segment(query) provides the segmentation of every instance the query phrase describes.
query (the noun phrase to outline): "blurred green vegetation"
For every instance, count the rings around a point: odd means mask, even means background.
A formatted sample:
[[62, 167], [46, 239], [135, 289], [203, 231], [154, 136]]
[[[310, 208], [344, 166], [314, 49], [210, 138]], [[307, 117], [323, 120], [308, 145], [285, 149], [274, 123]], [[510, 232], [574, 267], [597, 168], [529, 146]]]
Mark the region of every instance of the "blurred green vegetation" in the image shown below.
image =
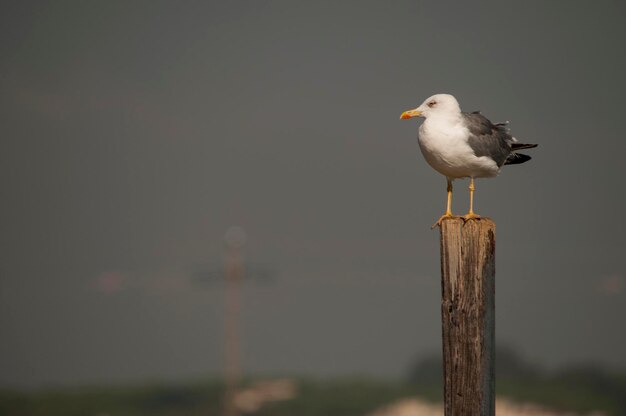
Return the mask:
[[[86, 387], [28, 392], [0, 391], [0, 415], [13, 416], [141, 416], [145, 415], [164, 416], [202, 416], [220, 415], [223, 387], [218, 381], [204, 381], [184, 384], [116, 387]], [[382, 381], [364, 377], [325, 380], [306, 378], [297, 378], [299, 394], [295, 399], [267, 404], [253, 415], [266, 416], [337, 416], [364, 415], [379, 407], [401, 398], [416, 396], [432, 401], [441, 400], [441, 385], [417, 380], [402, 382]], [[577, 367], [548, 376], [530, 373], [527, 378], [497, 380], [498, 394], [520, 401], [531, 401], [558, 409], [585, 412], [602, 409], [607, 415], [626, 415], [626, 374], [611, 374], [594, 367]]]
[[[573, 411], [584, 414], [596, 410], [601, 410], [608, 415], [621, 416], [626, 415], [626, 372], [612, 371], [594, 363], [571, 365], [557, 371], [547, 371], [519, 355], [514, 349], [500, 346], [496, 348], [496, 394], [521, 402], [532, 402], [556, 409]], [[413, 386], [443, 386], [443, 363], [440, 353], [418, 360], [409, 373], [408, 380]], [[440, 389], [438, 397], [442, 397]]]
[[532, 401], [550, 406], [554, 408], [586, 413], [596, 410], [603, 410], [606, 414], [618, 416], [626, 415], [626, 374], [606, 371], [594, 366], [585, 365], [569, 368], [551, 375], [541, 375], [528, 379], [504, 378], [496, 381], [498, 394], [516, 399], [520, 401]]
[[0, 390], [0, 415], [13, 416], [80, 416], [91, 415], [95, 416], [176, 415], [218, 415], [223, 388], [221, 383], [214, 381], [172, 385], [163, 384], [146, 386], [80, 387], [74, 388], [52, 389], [31, 392]]

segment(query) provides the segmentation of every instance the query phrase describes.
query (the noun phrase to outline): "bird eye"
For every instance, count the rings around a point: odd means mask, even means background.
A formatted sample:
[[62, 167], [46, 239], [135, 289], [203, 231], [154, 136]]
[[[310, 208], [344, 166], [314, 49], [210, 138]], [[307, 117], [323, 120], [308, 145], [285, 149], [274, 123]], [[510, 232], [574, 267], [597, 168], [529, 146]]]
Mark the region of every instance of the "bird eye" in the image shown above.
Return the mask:
[[433, 107], [436, 105], [436, 101], [432, 101], [428, 103], [427, 102], [428, 107], [432, 108]]

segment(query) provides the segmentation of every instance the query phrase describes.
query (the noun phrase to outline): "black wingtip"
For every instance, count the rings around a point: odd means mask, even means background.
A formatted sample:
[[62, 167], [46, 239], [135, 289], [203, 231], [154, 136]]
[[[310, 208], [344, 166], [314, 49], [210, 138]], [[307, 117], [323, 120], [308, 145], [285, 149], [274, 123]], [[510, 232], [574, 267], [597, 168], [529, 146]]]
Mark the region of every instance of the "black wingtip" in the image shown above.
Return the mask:
[[537, 144], [527, 144], [514, 142], [514, 143], [511, 144], [511, 148], [513, 151], [518, 150], [535, 148], [539, 145]]
[[520, 164], [528, 161], [532, 159], [530, 156], [524, 154], [516, 153], [511, 153], [507, 158], [504, 164], [507, 165]]

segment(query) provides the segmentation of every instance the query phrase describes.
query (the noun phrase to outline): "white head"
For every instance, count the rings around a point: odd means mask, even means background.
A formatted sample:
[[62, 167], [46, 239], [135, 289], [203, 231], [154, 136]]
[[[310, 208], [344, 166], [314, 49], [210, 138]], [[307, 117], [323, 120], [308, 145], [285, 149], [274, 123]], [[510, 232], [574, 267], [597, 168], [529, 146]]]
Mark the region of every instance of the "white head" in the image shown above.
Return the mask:
[[400, 118], [403, 119], [407, 119], [415, 117], [422, 117], [427, 118], [434, 115], [453, 115], [458, 114], [461, 112], [459, 104], [455, 97], [449, 94], [436, 94], [427, 99], [417, 108], [403, 112]]

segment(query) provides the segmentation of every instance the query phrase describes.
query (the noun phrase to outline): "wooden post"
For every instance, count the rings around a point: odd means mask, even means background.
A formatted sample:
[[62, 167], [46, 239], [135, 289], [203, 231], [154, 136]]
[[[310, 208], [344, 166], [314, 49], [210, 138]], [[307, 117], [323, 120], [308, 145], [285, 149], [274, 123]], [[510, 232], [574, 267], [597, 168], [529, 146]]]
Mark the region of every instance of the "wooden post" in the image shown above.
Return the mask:
[[466, 222], [461, 218], [453, 217], [442, 222], [440, 229], [441, 268], [442, 272], [442, 316], [444, 379], [444, 400], [445, 416], [495, 416], [494, 336], [495, 331], [495, 223], [486, 218], [472, 219]]

